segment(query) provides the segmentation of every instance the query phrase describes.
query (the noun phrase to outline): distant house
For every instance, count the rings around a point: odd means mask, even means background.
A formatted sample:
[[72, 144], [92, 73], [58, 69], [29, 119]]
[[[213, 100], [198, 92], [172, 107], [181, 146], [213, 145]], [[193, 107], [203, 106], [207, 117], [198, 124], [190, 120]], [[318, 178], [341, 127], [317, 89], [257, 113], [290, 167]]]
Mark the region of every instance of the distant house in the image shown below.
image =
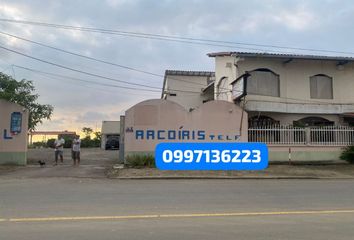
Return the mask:
[[242, 106], [248, 112], [250, 127], [273, 124], [303, 126], [354, 125], [354, 58], [348, 57], [317, 56], [309, 55], [279, 54], [234, 52], [220, 52], [207, 54], [215, 59], [215, 70], [214, 99], [232, 101]]

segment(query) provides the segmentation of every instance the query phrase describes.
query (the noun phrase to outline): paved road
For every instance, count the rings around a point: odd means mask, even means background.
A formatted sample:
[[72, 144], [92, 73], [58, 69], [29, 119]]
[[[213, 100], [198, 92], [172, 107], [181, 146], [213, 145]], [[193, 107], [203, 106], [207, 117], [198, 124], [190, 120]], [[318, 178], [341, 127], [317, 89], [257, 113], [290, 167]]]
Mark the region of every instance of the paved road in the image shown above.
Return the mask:
[[62, 178], [16, 179], [2, 178], [0, 182], [0, 239], [32, 240], [43, 239], [354, 239], [354, 180], [208, 180], [135, 180], [82, 179]]

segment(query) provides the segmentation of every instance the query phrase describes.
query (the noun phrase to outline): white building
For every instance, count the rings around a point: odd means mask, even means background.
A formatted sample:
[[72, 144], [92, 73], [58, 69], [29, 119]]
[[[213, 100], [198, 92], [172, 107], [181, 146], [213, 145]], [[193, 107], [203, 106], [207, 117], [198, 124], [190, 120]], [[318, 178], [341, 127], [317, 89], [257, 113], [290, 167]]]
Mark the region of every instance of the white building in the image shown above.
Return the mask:
[[105, 149], [106, 143], [109, 139], [119, 139], [120, 135], [120, 121], [104, 121], [102, 122], [101, 135], [101, 148], [104, 149]]
[[199, 106], [205, 102], [209, 101], [214, 99], [214, 88], [215, 74], [214, 72], [198, 71], [186, 71], [170, 70], [166, 70], [165, 75], [163, 86], [163, 91], [161, 97], [163, 99], [167, 99], [175, 102], [181, 105], [187, 109], [187, 110], [191, 110]]
[[256, 126], [272, 124], [308, 126], [339, 125], [352, 125], [354, 121], [353, 117], [354, 109], [354, 58], [348, 57], [315, 56], [309, 55], [277, 54], [234, 52], [221, 52], [207, 54], [215, 59], [215, 76], [216, 80], [214, 85], [215, 99], [232, 101], [244, 107], [249, 114], [249, 126]]
[[225, 100], [237, 104], [248, 113], [248, 142], [265, 142], [269, 147], [270, 159], [274, 161], [287, 159], [291, 148], [293, 159], [302, 161], [313, 160], [338, 160], [343, 146], [354, 144], [354, 58], [325, 56], [236, 52], [219, 52], [207, 54], [215, 59], [215, 73], [211, 72], [174, 71], [170, 70], [166, 71], [163, 89], [162, 98], [177, 102], [187, 109], [194, 109], [206, 101], [215, 100]]

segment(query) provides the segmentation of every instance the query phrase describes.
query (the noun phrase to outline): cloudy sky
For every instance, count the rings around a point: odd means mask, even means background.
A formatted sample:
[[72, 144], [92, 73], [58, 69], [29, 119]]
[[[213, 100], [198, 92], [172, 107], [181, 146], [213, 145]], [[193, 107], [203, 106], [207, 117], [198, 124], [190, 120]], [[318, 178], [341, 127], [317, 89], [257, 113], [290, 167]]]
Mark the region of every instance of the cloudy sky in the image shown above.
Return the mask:
[[[320, 0], [316, 1], [254, 0], [243, 1], [229, 0], [107, 0], [29, 0], [0, 0], [0, 18], [57, 24], [153, 34], [171, 35], [181, 37], [211, 39], [225, 41], [304, 48], [330, 50], [351, 53], [354, 57], [354, 3], [349, 1]], [[5, 50], [0, 48], [0, 70], [18, 79], [25, 78], [34, 82], [41, 103], [53, 105], [55, 110], [51, 121], [47, 121], [37, 129], [44, 130], [77, 130], [87, 126], [99, 130], [102, 120], [118, 120], [120, 115], [128, 108], [142, 100], [161, 97], [159, 92], [123, 89], [107, 85], [118, 85], [127, 87], [144, 88], [110, 81], [109, 78], [158, 88], [162, 87], [163, 77], [145, 74], [97, 62], [71, 55], [1, 34], [0, 35], [0, 46], [63, 66], [101, 76], [106, 78], [90, 76], [41, 62]], [[218, 44], [227, 46], [216, 46], [193, 44], [146, 38], [70, 30], [0, 21], [0, 31], [30, 40], [87, 56], [161, 75], [168, 69], [213, 71], [213, 60], [205, 55], [210, 52], [221, 51], [277, 51], [299, 53], [328, 55], [328, 52], [310, 52], [284, 48], [280, 49], [242, 45]], [[23, 67], [67, 76], [68, 78], [55, 77], [23, 69]], [[96, 82], [101, 84], [85, 82], [79, 80]], [[351, 54], [336, 54], [345, 56]]]

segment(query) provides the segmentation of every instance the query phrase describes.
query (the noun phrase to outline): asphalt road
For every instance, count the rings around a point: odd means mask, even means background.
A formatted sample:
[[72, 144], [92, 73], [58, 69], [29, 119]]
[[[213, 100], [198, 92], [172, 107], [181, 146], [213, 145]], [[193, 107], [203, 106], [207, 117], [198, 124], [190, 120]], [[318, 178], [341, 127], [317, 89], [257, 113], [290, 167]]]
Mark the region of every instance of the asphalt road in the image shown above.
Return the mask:
[[21, 179], [2, 178], [0, 182], [0, 239], [32, 240], [47, 239], [206, 239], [354, 239], [354, 180], [123, 180], [55, 178]]

